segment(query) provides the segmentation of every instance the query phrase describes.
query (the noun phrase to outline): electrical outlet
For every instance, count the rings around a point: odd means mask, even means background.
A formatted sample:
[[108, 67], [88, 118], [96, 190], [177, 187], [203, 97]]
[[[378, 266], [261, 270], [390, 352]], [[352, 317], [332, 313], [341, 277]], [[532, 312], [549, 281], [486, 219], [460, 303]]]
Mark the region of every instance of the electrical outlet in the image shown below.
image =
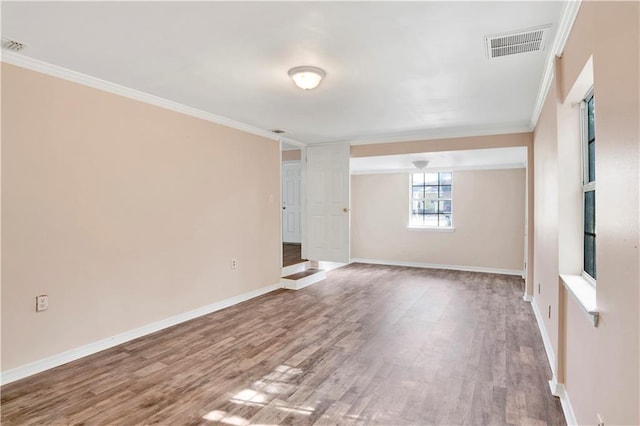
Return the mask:
[[48, 309], [48, 296], [46, 295], [38, 295], [40, 296], [36, 296], [36, 312], [39, 312], [44, 311]]
[[236, 269], [237, 267], [237, 260], [236, 258], [232, 258], [231, 261], [231, 269]]

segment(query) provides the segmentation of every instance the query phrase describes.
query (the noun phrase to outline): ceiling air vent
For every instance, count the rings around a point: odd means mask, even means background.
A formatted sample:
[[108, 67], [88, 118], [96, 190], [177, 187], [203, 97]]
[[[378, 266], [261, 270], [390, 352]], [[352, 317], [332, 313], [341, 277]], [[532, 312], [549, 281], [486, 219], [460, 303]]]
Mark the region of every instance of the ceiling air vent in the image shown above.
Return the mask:
[[547, 25], [531, 29], [514, 32], [495, 35], [485, 37], [487, 52], [489, 59], [494, 58], [522, 53], [540, 51], [544, 50], [545, 40], [549, 29], [552, 25]]
[[17, 41], [9, 39], [2, 38], [1, 44], [2, 48], [18, 52], [24, 49], [24, 48], [28, 46], [24, 43]]

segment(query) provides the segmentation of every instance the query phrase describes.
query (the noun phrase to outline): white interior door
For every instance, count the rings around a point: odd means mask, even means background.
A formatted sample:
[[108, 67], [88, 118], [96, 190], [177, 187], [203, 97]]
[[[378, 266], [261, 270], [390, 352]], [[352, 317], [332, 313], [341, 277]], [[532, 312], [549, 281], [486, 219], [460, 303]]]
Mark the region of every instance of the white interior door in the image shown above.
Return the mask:
[[350, 147], [346, 144], [306, 147], [306, 182], [305, 186], [306, 212], [306, 240], [304, 245], [306, 259], [320, 261], [349, 262], [350, 191], [349, 154]]
[[295, 163], [284, 163], [282, 167], [282, 226], [283, 234], [282, 236], [283, 242], [296, 243], [301, 243], [301, 214], [302, 210], [301, 195], [301, 163], [297, 162]]

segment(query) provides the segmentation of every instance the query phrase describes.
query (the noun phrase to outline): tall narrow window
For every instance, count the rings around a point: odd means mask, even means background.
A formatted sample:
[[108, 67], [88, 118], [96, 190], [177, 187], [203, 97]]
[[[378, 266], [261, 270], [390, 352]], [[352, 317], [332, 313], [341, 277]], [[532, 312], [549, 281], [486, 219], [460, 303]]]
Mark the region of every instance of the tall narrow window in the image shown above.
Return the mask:
[[438, 173], [412, 173], [411, 186], [410, 226], [419, 227], [442, 228], [452, 228], [452, 172], [442, 172]]
[[584, 235], [584, 262], [583, 267], [584, 273], [594, 280], [596, 279], [596, 211], [595, 207], [596, 193], [595, 159], [595, 145], [596, 141], [595, 132], [595, 104], [592, 90], [582, 103], [583, 155], [583, 201], [584, 207], [583, 211]]

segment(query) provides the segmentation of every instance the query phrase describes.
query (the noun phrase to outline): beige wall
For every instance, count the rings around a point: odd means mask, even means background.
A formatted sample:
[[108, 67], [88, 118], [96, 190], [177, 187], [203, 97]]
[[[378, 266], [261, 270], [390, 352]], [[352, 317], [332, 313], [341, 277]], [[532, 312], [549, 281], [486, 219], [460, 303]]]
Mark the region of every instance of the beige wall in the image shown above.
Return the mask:
[[453, 173], [453, 211], [455, 231], [451, 232], [406, 229], [409, 219], [409, 196], [410, 174], [386, 174], [356, 175], [352, 177], [352, 226], [351, 257], [355, 258], [490, 268], [506, 269], [521, 271], [523, 267], [524, 244], [525, 170], [521, 169], [503, 170], [462, 171]]
[[[537, 125], [535, 138], [536, 174], [535, 282], [541, 281], [542, 294], [537, 296], [542, 304], [559, 299], [559, 304], [552, 307], [564, 321], [545, 321], [548, 333], [558, 337], [554, 344], [561, 374], [557, 379], [563, 381], [579, 424], [595, 424], [599, 413], [606, 424], [640, 424], [640, 418], [640, 321], [640, 258], [638, 249], [640, 216], [638, 189], [640, 132], [638, 126], [639, 115], [640, 4], [636, 2], [583, 2], [563, 54], [556, 67], [559, 89], [549, 94], [544, 112]], [[594, 329], [581, 306], [558, 282], [558, 261], [564, 262], [563, 247], [558, 248], [559, 224], [551, 220], [541, 226], [539, 217], [563, 215], [566, 209], [545, 202], [546, 194], [564, 193], [566, 181], [558, 178], [558, 170], [568, 166], [565, 145], [578, 143], [568, 110], [572, 99], [567, 98], [589, 58], [593, 58], [594, 91], [596, 99], [596, 153], [597, 283], [596, 296], [600, 319], [598, 327]], [[545, 211], [545, 207], [556, 210], [550, 213]]]
[[[280, 271], [279, 154], [278, 142], [45, 75], [2, 64], [2, 254], [2, 367], [3, 371], [237, 295], [277, 283]], [[50, 310], [40, 313], [34, 311], [35, 295], [49, 294]], [[238, 269], [230, 270], [230, 258], [238, 258]]]
[[524, 146], [531, 146], [533, 140], [532, 133], [518, 133], [514, 134], [509, 134], [467, 137], [424, 140], [403, 142], [356, 145], [352, 146], [350, 153], [351, 157], [363, 157], [428, 152], [443, 151], [466, 150], [509, 147]]
[[[555, 110], [556, 86], [552, 84], [538, 121], [535, 131], [534, 168], [535, 181], [534, 198], [534, 220], [535, 224], [534, 241], [534, 294], [535, 301], [542, 315], [554, 354], [558, 354], [558, 314], [559, 294], [558, 281], [559, 277], [558, 260], [558, 205], [557, 122]], [[550, 359], [554, 373], [557, 373], [557, 364], [555, 359]]]
[[298, 150], [284, 150], [281, 155], [282, 161], [300, 161], [301, 159], [301, 150], [297, 149]]

